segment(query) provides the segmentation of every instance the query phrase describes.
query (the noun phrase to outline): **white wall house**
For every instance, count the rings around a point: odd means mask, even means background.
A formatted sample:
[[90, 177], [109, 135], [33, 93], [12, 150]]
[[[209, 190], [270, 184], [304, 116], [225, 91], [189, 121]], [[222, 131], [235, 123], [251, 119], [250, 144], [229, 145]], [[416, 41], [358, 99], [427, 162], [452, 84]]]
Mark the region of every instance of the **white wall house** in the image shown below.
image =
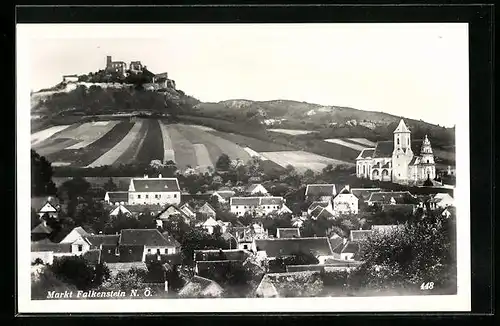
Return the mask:
[[248, 195], [255, 195], [260, 194], [266, 196], [270, 195], [269, 194], [269, 193], [265, 187], [263, 185], [259, 184], [251, 184], [245, 189], [245, 193]]
[[202, 224], [202, 228], [206, 230], [209, 234], [213, 234], [215, 227], [220, 226], [218, 222], [212, 217], [211, 216]]
[[85, 231], [82, 227], [76, 227], [65, 237], [59, 242], [62, 243], [66, 243], [71, 244], [78, 240], [81, 240], [85, 238], [90, 235], [89, 233]]
[[111, 211], [109, 215], [113, 217], [115, 217], [119, 215], [120, 213], [124, 215], [130, 215], [132, 214], [126, 207], [121, 204], [115, 208]]
[[338, 215], [347, 214], [356, 214], [359, 212], [358, 199], [350, 190], [348, 185], [345, 188], [341, 190], [337, 196], [333, 200], [333, 206], [334, 214]]
[[263, 197], [232, 197], [230, 200], [230, 212], [238, 216], [244, 216], [247, 212], [256, 216], [265, 216], [271, 213], [277, 213], [284, 210], [289, 212], [289, 208], [284, 208], [285, 204], [285, 201], [283, 197], [277, 197], [265, 196]]
[[162, 178], [161, 175], [157, 178], [149, 178], [147, 175], [142, 178], [133, 178], [130, 182], [128, 194], [129, 198], [128, 199], [129, 204], [135, 205], [148, 204], [166, 205], [168, 204], [179, 205], [181, 201], [181, 192], [177, 178]]

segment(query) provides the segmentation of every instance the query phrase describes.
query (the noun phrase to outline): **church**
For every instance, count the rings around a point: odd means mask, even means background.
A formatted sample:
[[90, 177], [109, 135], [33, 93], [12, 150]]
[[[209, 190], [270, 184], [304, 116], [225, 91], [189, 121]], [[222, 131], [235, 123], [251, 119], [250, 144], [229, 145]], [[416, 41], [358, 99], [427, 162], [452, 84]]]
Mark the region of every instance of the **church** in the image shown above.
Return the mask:
[[376, 147], [363, 149], [356, 159], [356, 174], [358, 178], [366, 178], [372, 180], [388, 181], [400, 184], [421, 184], [428, 178], [432, 180], [436, 175], [434, 157], [430, 141], [426, 135], [424, 140], [411, 140], [411, 132], [402, 119], [394, 132], [394, 137], [392, 141], [381, 141], [377, 142]]

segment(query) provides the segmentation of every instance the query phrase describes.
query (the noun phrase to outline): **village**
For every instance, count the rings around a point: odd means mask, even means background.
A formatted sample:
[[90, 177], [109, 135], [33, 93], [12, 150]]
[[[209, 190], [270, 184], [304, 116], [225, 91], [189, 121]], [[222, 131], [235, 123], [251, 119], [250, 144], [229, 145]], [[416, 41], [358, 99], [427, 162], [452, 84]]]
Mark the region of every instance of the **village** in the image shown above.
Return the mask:
[[[365, 243], [376, 236], [396, 233], [405, 228], [405, 223], [411, 220], [424, 220], [431, 216], [447, 219], [455, 216], [453, 196], [448, 192], [435, 189], [434, 193], [423, 195], [372, 187], [356, 188], [347, 184], [331, 183], [302, 184], [296, 202], [275, 195], [254, 177], [248, 178], [248, 183], [235, 186], [221, 186], [200, 196], [190, 195], [179, 181], [185, 177], [166, 177], [160, 175], [129, 178], [128, 191], [107, 191], [103, 197], [93, 200], [100, 203], [112, 228], [83, 225], [61, 228], [61, 212], [68, 212], [68, 202], [54, 196], [32, 198], [32, 209], [39, 222], [31, 231], [32, 266], [51, 265], [63, 258], [76, 257], [83, 259], [91, 266], [106, 266], [112, 280], [141, 271], [151, 276], [144, 286], [157, 287], [156, 294], [161, 297], [229, 297], [233, 296], [268, 297], [313, 296], [325, 295], [326, 282], [323, 276], [329, 273], [350, 273], [363, 264], [362, 255]], [[133, 290], [120, 285], [110, 290]]]

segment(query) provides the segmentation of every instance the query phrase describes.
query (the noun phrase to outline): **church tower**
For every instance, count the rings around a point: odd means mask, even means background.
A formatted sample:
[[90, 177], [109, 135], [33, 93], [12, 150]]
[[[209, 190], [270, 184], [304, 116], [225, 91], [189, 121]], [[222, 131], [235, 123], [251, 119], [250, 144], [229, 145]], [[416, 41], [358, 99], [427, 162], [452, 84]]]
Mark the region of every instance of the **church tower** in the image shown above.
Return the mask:
[[420, 152], [422, 169], [419, 173], [421, 180], [426, 180], [427, 178], [434, 179], [435, 177], [435, 163], [432, 149], [431, 144], [426, 134]]
[[393, 168], [392, 175], [392, 181], [398, 183], [407, 183], [409, 176], [408, 166], [414, 155], [411, 148], [411, 131], [407, 127], [402, 118], [394, 132], [394, 147], [392, 155], [392, 164]]

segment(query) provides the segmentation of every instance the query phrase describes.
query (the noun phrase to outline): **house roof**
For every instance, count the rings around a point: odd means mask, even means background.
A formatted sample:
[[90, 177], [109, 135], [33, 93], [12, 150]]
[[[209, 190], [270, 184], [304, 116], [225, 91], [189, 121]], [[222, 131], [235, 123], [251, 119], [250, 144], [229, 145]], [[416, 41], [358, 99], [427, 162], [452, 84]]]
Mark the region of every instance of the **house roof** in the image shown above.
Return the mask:
[[315, 215], [316, 218], [321, 218], [328, 219], [333, 217], [334, 216], [328, 209], [324, 208], [323, 207], [319, 214]]
[[352, 193], [359, 199], [365, 200], [369, 198], [372, 192], [380, 192], [381, 189], [379, 188], [351, 188], [351, 193]]
[[145, 204], [131, 205], [128, 204], [123, 206], [128, 209], [131, 212], [136, 214], [141, 213], [147, 210], [154, 213], [158, 213], [162, 211], [165, 207], [165, 206], [157, 204]]
[[334, 196], [336, 192], [336, 189], [335, 184], [310, 184], [306, 186], [305, 195], [306, 196]]
[[317, 207], [321, 207], [323, 208], [328, 206], [329, 204], [329, 202], [327, 201], [315, 201], [311, 203], [311, 204], [308, 208], [308, 210], [313, 210]]
[[32, 197], [31, 200], [31, 208], [37, 211], [37, 212], [48, 202], [55, 208], [60, 204], [59, 200], [57, 197], [51, 196], [41, 196], [37, 197]]
[[38, 224], [36, 227], [31, 230], [31, 234], [51, 234], [53, 231], [53, 229], [47, 225], [42, 222], [43, 223]]
[[267, 256], [272, 257], [276, 257], [282, 255], [290, 255], [296, 252], [309, 252], [317, 256], [333, 255], [328, 238], [324, 237], [318, 237], [316, 238], [298, 238], [264, 239], [254, 240], [258, 251], [266, 251]]
[[414, 209], [415, 209], [415, 205], [411, 204], [382, 204], [381, 208], [383, 212], [395, 212], [409, 214], [413, 213]]
[[218, 190], [220, 191], [216, 191], [211, 195], [213, 196], [217, 194], [221, 197], [225, 199], [227, 199], [233, 196], [234, 196], [235, 192], [231, 190], [225, 191], [224, 191]]
[[247, 185], [249, 186], [245, 188], [245, 192], [246, 192], [250, 193], [254, 191], [260, 186], [264, 187], [260, 184], [249, 184], [251, 185]]
[[351, 230], [350, 233], [350, 240], [353, 241], [361, 241], [366, 240], [373, 234], [372, 230]]
[[86, 237], [90, 234], [81, 227], [76, 227], [71, 231], [74, 231], [78, 233], [81, 237]]
[[203, 208], [203, 210], [207, 210], [211, 211], [215, 213], [215, 209], [207, 202], [205, 202], [199, 209], [200, 212]]
[[242, 205], [255, 206], [259, 206], [260, 202], [260, 197], [231, 197], [230, 201], [230, 205]]
[[[181, 209], [174, 205], [167, 205], [166, 207], [157, 214], [157, 218], [158, 218], [163, 214], [169, 210], [173, 210], [172, 209], [180, 215], [184, 217], [185, 218], [189, 218], [187, 214], [182, 211]], [[182, 208], [183, 206], [185, 209], [187, 208], [191, 210], [189, 205], [186, 206], [188, 207], [184, 207], [186, 204], [181, 207]]]
[[125, 229], [121, 231], [119, 242], [120, 245], [132, 245], [155, 246], [177, 246], [172, 241], [167, 239], [156, 229]]
[[31, 252], [45, 252], [50, 251], [56, 253], [70, 253], [71, 251], [71, 244], [69, 243], [52, 243], [44, 242], [38, 241], [40, 242], [32, 242], [31, 245]]
[[210, 217], [201, 225], [206, 226], [216, 226], [220, 224], [218, 223], [217, 222], [213, 217], [212, 217]]
[[111, 235], [105, 234], [107, 235], [90, 235], [85, 238], [89, 241], [92, 246], [100, 247], [98, 246], [102, 245], [118, 245], [120, 235]]
[[249, 257], [249, 253], [247, 251], [238, 249], [234, 249], [230, 250], [194, 250], [194, 260], [198, 262], [201, 261], [220, 261], [224, 260], [235, 261], [244, 261]]
[[324, 207], [322, 207], [318, 205], [318, 206], [315, 207], [310, 213], [311, 217], [316, 217], [323, 211]]
[[131, 214], [131, 212], [124, 206], [120, 204], [119, 206], [118, 206], [110, 212], [110, 215], [117, 215], [121, 212], [123, 214]]
[[[373, 155], [374, 158], [387, 158], [392, 157], [392, 155], [394, 148], [394, 141], [379, 141], [376, 145], [374, 154]], [[411, 143], [411, 148], [414, 154], [415, 153], [420, 153], [420, 149], [422, 144], [422, 140], [412, 140]]]
[[344, 245], [343, 242], [343, 238], [339, 237], [335, 237], [337, 238], [330, 238], [330, 243], [332, 250], [333, 254], [334, 253], [340, 254]]
[[128, 192], [121, 191], [119, 192], [107, 192], [106, 194], [108, 195], [110, 203], [111, 202], [128, 202]]
[[354, 241], [348, 241], [344, 247], [342, 249], [342, 253], [351, 253], [356, 254], [359, 252], [360, 248], [359, 243], [358, 243]]
[[180, 190], [179, 184], [177, 178], [133, 178], [132, 181], [134, 188], [135, 192], [179, 192]]
[[299, 238], [300, 236], [300, 232], [299, 228], [277, 228], [277, 237], [280, 238]]
[[[193, 297], [214, 296], [219, 297], [223, 290], [219, 284], [212, 280], [202, 277], [195, 275], [177, 294], [182, 297]], [[206, 290], [211, 286], [215, 291], [215, 293], [207, 293]]]
[[412, 195], [409, 191], [401, 191], [399, 192], [372, 192], [368, 200], [370, 202], [374, 202], [386, 204], [390, 204], [391, 198], [393, 198], [397, 204], [418, 204], [418, 199]]
[[285, 200], [281, 197], [261, 197], [260, 201], [260, 205], [282, 205], [284, 201]]
[[366, 148], [362, 150], [357, 158], [357, 159], [361, 159], [370, 158], [374, 157], [375, 148]]
[[323, 289], [323, 283], [319, 272], [315, 271], [302, 271], [298, 272], [274, 273], [265, 274], [256, 291], [257, 296], [262, 297], [274, 296], [281, 297], [315, 297], [319, 295]]

